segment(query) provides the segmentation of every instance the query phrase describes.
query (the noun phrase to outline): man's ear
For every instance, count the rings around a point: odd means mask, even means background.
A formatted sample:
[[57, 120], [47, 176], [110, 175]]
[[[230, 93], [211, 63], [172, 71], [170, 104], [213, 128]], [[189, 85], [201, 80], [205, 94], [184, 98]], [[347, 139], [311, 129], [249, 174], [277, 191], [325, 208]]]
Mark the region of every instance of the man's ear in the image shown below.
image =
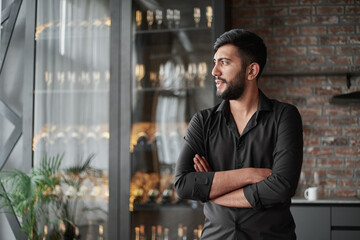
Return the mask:
[[250, 64], [249, 64], [247, 68], [248, 76], [248, 80], [256, 80], [260, 70], [260, 67], [258, 63], [254, 62]]

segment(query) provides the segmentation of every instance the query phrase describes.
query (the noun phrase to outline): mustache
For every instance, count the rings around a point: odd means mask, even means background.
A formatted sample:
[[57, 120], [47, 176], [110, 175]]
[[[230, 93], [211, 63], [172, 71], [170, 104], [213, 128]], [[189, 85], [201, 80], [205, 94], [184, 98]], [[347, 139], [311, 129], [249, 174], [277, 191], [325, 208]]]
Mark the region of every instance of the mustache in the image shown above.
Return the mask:
[[227, 82], [226, 79], [218, 77], [216, 77], [215, 80], [220, 80], [224, 82], [225, 84]]

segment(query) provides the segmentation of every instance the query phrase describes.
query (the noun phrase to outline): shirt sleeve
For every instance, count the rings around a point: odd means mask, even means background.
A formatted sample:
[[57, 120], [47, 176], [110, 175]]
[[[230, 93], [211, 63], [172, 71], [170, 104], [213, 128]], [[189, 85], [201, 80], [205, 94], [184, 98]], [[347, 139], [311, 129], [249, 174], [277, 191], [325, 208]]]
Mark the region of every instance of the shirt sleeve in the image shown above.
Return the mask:
[[294, 196], [297, 186], [301, 170], [303, 155], [303, 134], [301, 117], [298, 111], [294, 106], [289, 105], [281, 111], [277, 126], [277, 138], [273, 155], [274, 160], [272, 168], [272, 175], [266, 179], [257, 183], [244, 187], [244, 193], [246, 198], [254, 209], [268, 208], [283, 204], [291, 201], [291, 197]]
[[185, 142], [183, 149], [182, 149], [176, 164], [175, 171], [175, 178], [174, 183], [175, 189], [178, 195], [182, 199], [186, 199], [199, 200], [204, 202], [209, 200], [209, 195], [214, 175], [214, 172], [196, 172], [193, 166], [193, 159], [196, 153], [202, 156], [205, 156], [205, 152], [203, 132], [202, 127], [202, 119], [200, 114], [195, 114], [190, 123], [186, 134], [184, 138]]

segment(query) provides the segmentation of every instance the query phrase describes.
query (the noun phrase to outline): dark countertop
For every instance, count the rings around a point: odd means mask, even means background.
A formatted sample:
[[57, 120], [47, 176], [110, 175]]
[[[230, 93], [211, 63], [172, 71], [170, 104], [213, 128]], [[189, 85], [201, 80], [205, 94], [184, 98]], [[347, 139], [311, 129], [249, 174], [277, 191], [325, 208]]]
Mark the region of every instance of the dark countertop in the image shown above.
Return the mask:
[[353, 197], [343, 198], [321, 198], [317, 200], [311, 201], [304, 198], [299, 197], [295, 197], [293, 198], [292, 199], [292, 205], [302, 205], [306, 204], [317, 205], [330, 205], [343, 204], [341, 205], [350, 204], [359, 204], [360, 206], [360, 199], [358, 198]]

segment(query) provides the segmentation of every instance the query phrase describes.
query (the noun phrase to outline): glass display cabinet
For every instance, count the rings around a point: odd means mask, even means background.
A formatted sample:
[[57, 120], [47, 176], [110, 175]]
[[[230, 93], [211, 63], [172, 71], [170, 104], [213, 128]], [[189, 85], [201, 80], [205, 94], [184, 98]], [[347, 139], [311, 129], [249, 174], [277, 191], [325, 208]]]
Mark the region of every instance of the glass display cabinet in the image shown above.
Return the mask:
[[222, 8], [214, 8], [214, 2], [209, 0], [191, 1], [193, 0], [175, 1], [162, 0], [156, 1], [140, 1], [134, 0], [132, 4], [132, 24], [131, 95], [132, 105], [130, 145], [130, 167], [131, 175], [129, 204], [131, 223], [131, 239], [175, 239], [198, 239], [194, 236], [200, 236], [203, 222], [202, 206], [200, 202], [179, 199], [175, 193], [173, 184], [175, 164], [183, 143], [183, 139], [189, 122], [194, 113], [202, 109], [212, 106], [215, 102], [214, 83], [211, 75], [214, 37], [221, 31], [214, 21], [216, 14], [224, 14], [218, 12]]
[[[109, 1], [104, 0], [100, 1], [95, 0], [83, 1], [57, 0], [53, 1], [39, 0], [36, 5], [36, 25], [35, 40], [36, 46], [35, 61], [33, 149], [33, 164], [35, 168], [41, 165], [45, 156], [50, 159], [59, 156], [63, 156], [61, 166], [58, 189], [51, 194], [58, 194], [59, 208], [54, 214], [59, 214], [59, 218], [51, 219], [53, 224], [46, 227], [45, 235], [54, 230], [63, 231], [67, 239], [107, 239], [109, 184], [108, 174], [109, 164], [109, 92], [110, 70], [110, 20]], [[49, 235], [45, 239], [52, 239]]]

